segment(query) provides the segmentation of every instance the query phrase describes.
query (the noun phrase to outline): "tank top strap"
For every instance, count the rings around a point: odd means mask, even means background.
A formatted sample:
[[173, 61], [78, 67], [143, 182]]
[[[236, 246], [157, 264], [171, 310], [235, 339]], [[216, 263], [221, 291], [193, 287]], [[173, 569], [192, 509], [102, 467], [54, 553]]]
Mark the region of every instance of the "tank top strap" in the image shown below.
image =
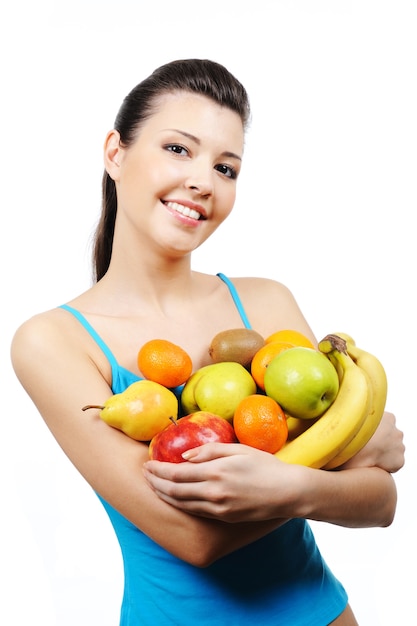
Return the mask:
[[247, 316], [237, 291], [231, 280], [226, 276], [222, 273], [217, 273], [217, 276], [227, 285], [236, 307], [244, 324], [246, 328], [251, 329], [252, 327]]
[[118, 366], [118, 362], [111, 351], [95, 330], [84, 316], [77, 310], [68, 305], [64, 304], [58, 307], [66, 310], [76, 317], [76, 318], [82, 325], [96, 342], [102, 350], [109, 362], [113, 371], [117, 370]]

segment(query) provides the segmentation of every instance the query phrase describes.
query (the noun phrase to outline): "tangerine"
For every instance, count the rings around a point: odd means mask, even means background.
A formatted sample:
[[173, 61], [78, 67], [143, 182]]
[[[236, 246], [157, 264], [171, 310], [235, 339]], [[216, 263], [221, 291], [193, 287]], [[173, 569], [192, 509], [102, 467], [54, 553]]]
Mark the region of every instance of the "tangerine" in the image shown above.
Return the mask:
[[251, 363], [251, 374], [259, 388], [264, 391], [265, 390], [264, 379], [266, 369], [272, 359], [283, 351], [294, 347], [293, 343], [281, 341], [271, 341], [257, 351], [254, 356]]
[[310, 339], [305, 335], [299, 331], [292, 329], [283, 329], [273, 333], [265, 339], [265, 342], [268, 343], [275, 341], [281, 341], [291, 343], [295, 346], [300, 346], [312, 348], [316, 347]]
[[275, 453], [282, 447], [287, 440], [288, 436], [288, 429], [286, 416], [283, 410], [277, 402], [268, 396], [258, 394], [254, 394], [246, 397], [239, 403], [234, 414], [233, 425], [236, 436], [239, 442], [270, 453]]
[[192, 361], [190, 356], [184, 349], [168, 340], [162, 339], [152, 339], [144, 344], [138, 352], [137, 361], [139, 369], [144, 377], [149, 380], [156, 382], [168, 388], [173, 388], [181, 385], [187, 381], [192, 372]]

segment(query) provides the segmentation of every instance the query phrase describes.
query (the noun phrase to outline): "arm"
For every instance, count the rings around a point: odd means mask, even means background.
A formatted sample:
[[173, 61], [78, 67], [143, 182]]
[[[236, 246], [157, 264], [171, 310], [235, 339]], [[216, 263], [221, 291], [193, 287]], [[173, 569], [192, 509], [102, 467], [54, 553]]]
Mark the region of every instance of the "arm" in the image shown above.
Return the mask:
[[368, 444], [349, 461], [343, 465], [341, 469], [360, 467], [379, 467], [391, 473], [399, 471], [404, 466], [404, 459], [405, 447], [403, 441], [403, 432], [397, 428], [395, 416], [389, 412], [385, 412], [380, 424], [378, 428]]
[[109, 366], [98, 347], [85, 336], [83, 329], [74, 322], [63, 319], [65, 312], [55, 310], [29, 320], [17, 331], [12, 344], [12, 361], [18, 377], [62, 449], [93, 489], [136, 526], [171, 553], [197, 566], [203, 566], [263, 536], [282, 523], [276, 520], [263, 521], [257, 524], [241, 523], [237, 529], [223, 522], [192, 516], [171, 506], [156, 496], [144, 478], [142, 467], [148, 456], [148, 446], [135, 441], [104, 423], [96, 411], [82, 412], [82, 407], [93, 402], [100, 404], [111, 395]]
[[[283, 464], [271, 455], [240, 446], [206, 446], [193, 450], [189, 457], [189, 463], [176, 467], [155, 462], [148, 462], [145, 468], [147, 480], [159, 497], [177, 507], [194, 514], [229, 520], [305, 517], [350, 527], [387, 526], [392, 522], [396, 506], [396, 487], [390, 473], [399, 470], [404, 462], [404, 449], [401, 432], [395, 426], [395, 419], [392, 414], [386, 413], [377, 431], [367, 446], [338, 472], [328, 472]], [[315, 341], [311, 331], [291, 293], [284, 286], [269, 280], [234, 279], [255, 328], [266, 337], [278, 328], [296, 328]], [[277, 312], [281, 315], [279, 319], [269, 317]]]
[[160, 498], [176, 507], [194, 514], [231, 521], [302, 517], [350, 527], [387, 526], [392, 522], [396, 507], [396, 488], [391, 473], [398, 471], [404, 464], [403, 433], [396, 427], [394, 414], [386, 412], [376, 432], [367, 445], [348, 462], [336, 471], [323, 471], [282, 463], [275, 456], [238, 444], [233, 446], [221, 445], [207, 445], [189, 451], [187, 457], [189, 462], [178, 466], [167, 463], [149, 462], [145, 464], [145, 475], [150, 485]]
[[207, 444], [189, 451], [188, 463], [174, 464], [149, 461], [145, 464], [145, 475], [150, 485], [161, 499], [180, 509], [196, 515], [236, 522], [243, 520], [257, 521], [266, 519], [298, 517], [327, 522], [348, 527], [364, 527], [387, 526], [392, 522], [396, 505], [396, 487], [391, 475], [383, 469], [376, 467], [357, 467], [340, 471], [324, 471], [281, 462], [273, 455], [239, 444]]

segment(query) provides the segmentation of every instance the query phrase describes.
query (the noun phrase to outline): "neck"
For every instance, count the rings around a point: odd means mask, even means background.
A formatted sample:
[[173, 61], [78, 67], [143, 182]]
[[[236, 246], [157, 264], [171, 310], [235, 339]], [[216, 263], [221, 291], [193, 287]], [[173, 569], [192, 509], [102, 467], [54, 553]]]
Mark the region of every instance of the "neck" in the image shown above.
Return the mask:
[[120, 307], [127, 309], [139, 307], [143, 310], [163, 311], [177, 306], [181, 303], [185, 304], [192, 299], [194, 279], [194, 274], [191, 269], [190, 260], [190, 255], [174, 261], [162, 261], [151, 263], [148, 258], [146, 263], [141, 261], [135, 264], [124, 262], [116, 256], [112, 258], [108, 271], [96, 286], [98, 291]]

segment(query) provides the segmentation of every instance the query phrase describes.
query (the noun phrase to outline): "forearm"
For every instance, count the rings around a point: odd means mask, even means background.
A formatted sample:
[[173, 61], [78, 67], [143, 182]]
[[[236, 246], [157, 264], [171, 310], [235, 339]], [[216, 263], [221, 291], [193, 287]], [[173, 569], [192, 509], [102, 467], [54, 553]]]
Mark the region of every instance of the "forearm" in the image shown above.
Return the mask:
[[307, 470], [305, 483], [298, 503], [297, 516], [318, 521], [323, 521], [342, 526], [354, 528], [377, 527], [386, 527], [392, 523], [396, 509], [397, 495], [395, 483], [391, 475], [387, 472], [377, 467], [371, 468], [355, 468], [338, 471]]
[[358, 467], [336, 471], [320, 470], [281, 462], [274, 456], [240, 444], [207, 444], [190, 452], [190, 463], [173, 464], [151, 461], [146, 464], [145, 476], [153, 489], [161, 499], [184, 511], [195, 515], [223, 520], [234, 524], [243, 521], [281, 520], [295, 518], [303, 518], [327, 522], [348, 527], [359, 527], [387, 526], [392, 522], [396, 505], [396, 487], [391, 475], [383, 469], [376, 467]]
[[289, 520], [269, 520], [257, 522], [239, 522], [232, 524], [226, 522], [189, 515], [189, 518], [195, 517], [195, 521], [189, 526], [197, 532], [188, 532], [184, 538], [181, 546], [176, 545], [166, 548], [180, 558], [197, 567], [206, 567], [225, 556], [262, 538], [287, 522]]
[[[112, 440], [111, 450], [123, 449], [123, 453], [114, 454], [110, 474], [105, 459], [95, 458], [95, 463], [100, 465], [99, 476], [89, 476], [89, 481], [100, 494], [118, 511], [159, 545], [177, 557], [197, 567], [205, 567], [222, 557], [261, 538], [285, 522], [286, 520], [268, 519], [252, 523], [244, 521], [233, 524], [217, 519], [211, 519], [201, 516], [192, 515], [164, 501], [151, 489], [144, 479], [141, 469], [143, 463], [148, 457], [147, 448], [117, 432], [106, 432]], [[177, 464], [168, 464], [175, 469]]]

